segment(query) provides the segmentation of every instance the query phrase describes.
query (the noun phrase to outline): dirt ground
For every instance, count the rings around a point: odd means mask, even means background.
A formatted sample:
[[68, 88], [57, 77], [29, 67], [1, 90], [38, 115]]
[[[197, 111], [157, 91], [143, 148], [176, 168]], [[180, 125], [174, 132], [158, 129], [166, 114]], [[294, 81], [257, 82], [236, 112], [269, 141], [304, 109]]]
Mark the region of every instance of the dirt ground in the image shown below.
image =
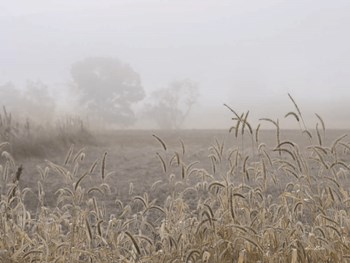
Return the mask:
[[[94, 161], [98, 160], [95, 171], [84, 179], [81, 185], [87, 189], [99, 185], [104, 182], [110, 186], [110, 192], [103, 200], [108, 212], [112, 213], [115, 206], [116, 199], [126, 202], [130, 201], [135, 195], [142, 195], [148, 191], [151, 200], [156, 198], [161, 204], [169, 193], [169, 175], [175, 172], [175, 177], [180, 179], [182, 171], [178, 168], [169, 168], [165, 173], [157, 153], [168, 163], [176, 151], [182, 155], [181, 139], [185, 146], [185, 153], [182, 159], [186, 165], [198, 161], [193, 167], [206, 169], [209, 173], [213, 173], [211, 162], [208, 156], [211, 152], [210, 147], [216, 144], [216, 140], [220, 143], [224, 143], [224, 152], [237, 147], [242, 147], [248, 154], [251, 149], [252, 141], [246, 133], [243, 143], [241, 138], [236, 139], [234, 135], [226, 130], [197, 130], [175, 131], [133, 131], [126, 130], [109, 132], [97, 135], [96, 145], [89, 145], [84, 147], [85, 159], [80, 164], [75, 181], [85, 172], [89, 170]], [[34, 192], [28, 195], [28, 204], [34, 212], [38, 206], [38, 200], [37, 196], [38, 182], [41, 181], [45, 192], [45, 206], [56, 206], [57, 190], [64, 187], [73, 188], [72, 182], [67, 182], [64, 177], [51, 169], [46, 179], [42, 180], [38, 171], [38, 167], [45, 169], [49, 163], [43, 158], [32, 158], [28, 157], [16, 161], [16, 165], [23, 164], [24, 169], [20, 182], [21, 189], [28, 187]], [[298, 143], [300, 148], [310, 144], [308, 138], [299, 131], [285, 130], [281, 132], [281, 141], [288, 140]], [[261, 131], [259, 140], [266, 144], [268, 148], [273, 149], [276, 145], [276, 131]], [[334, 130], [326, 133], [324, 145], [328, 146], [337, 138], [348, 131]], [[48, 156], [50, 162], [64, 166], [73, 173], [74, 168], [64, 164], [65, 160], [65, 154], [60, 154]], [[109, 176], [102, 181], [102, 158], [106, 152], [105, 173]], [[155, 134], [165, 142], [167, 150], [165, 151], [160, 143], [152, 134]], [[152, 189], [152, 184], [161, 179], [156, 189]], [[73, 155], [80, 150], [82, 146], [75, 146]], [[220, 171], [216, 171], [216, 176], [220, 177]], [[50, 152], [56, 152], [52, 148]], [[132, 194], [130, 187], [132, 183]]]

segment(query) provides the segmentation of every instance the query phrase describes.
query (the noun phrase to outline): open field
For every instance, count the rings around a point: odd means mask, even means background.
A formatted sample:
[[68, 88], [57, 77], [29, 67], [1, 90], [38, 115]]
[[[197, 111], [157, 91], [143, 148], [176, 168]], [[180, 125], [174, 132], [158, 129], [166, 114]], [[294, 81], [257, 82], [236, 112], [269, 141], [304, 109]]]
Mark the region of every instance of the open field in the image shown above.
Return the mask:
[[0, 227], [1, 232], [0, 253], [3, 262], [249, 262], [346, 262], [350, 256], [349, 181], [350, 145], [345, 131], [329, 130], [317, 136], [317, 131], [312, 131], [312, 138], [297, 130], [280, 130], [278, 147], [275, 130], [263, 130], [256, 136], [219, 130], [153, 131], [126, 131], [103, 132], [95, 136], [94, 142], [85, 146], [81, 143], [67, 150], [67, 155], [51, 148], [46, 158], [21, 155], [16, 161], [7, 152], [9, 146], [2, 143], [2, 166], [1, 209], [2, 215]]
[[[124, 202], [131, 201], [134, 195], [142, 195], [146, 192], [162, 203], [168, 194], [162, 190], [167, 189], [169, 173], [174, 172], [182, 173], [175, 170], [164, 173], [161, 162], [156, 153], [162, 153], [162, 147], [152, 135], [154, 134], [160, 137], [166, 144], [171, 157], [171, 153], [182, 151], [181, 140], [184, 144], [186, 153], [182, 159], [187, 164], [197, 162], [193, 167], [205, 169], [212, 174], [212, 164], [209, 155], [213, 153], [209, 148], [216, 144], [216, 140], [224, 144], [225, 152], [238, 147], [242, 147], [242, 141], [226, 130], [197, 130], [163, 131], [149, 131], [135, 130], [131, 131], [121, 131], [107, 132], [96, 136], [96, 145], [83, 145], [75, 146], [74, 153], [81, 151], [86, 155], [80, 169], [88, 169], [96, 160], [100, 161], [106, 151], [106, 170], [111, 173], [106, 180], [111, 189], [110, 199], [112, 208], [116, 197]], [[24, 170], [20, 183], [21, 188], [27, 187], [37, 190], [37, 182], [41, 179], [37, 167], [38, 165], [43, 169], [48, 165], [45, 158], [37, 157], [31, 159], [28, 155], [16, 163], [23, 164]], [[54, 192], [62, 186], [62, 178], [51, 172], [47, 178], [45, 186], [47, 192], [46, 201], [48, 206], [55, 206], [55, 197]], [[310, 144], [308, 137], [304, 136], [297, 130], [285, 130], [281, 132], [282, 140], [290, 140], [296, 143], [302, 149]], [[272, 150], [276, 145], [276, 132], [272, 130], [260, 131], [260, 140]], [[347, 130], [329, 130], [327, 134], [325, 144], [330, 144], [342, 135], [347, 134]], [[62, 165], [65, 160], [65, 153], [56, 153], [52, 148], [49, 160], [56, 164]], [[100, 170], [98, 169], [85, 182], [91, 187], [96, 185], [100, 178]], [[253, 152], [251, 142], [247, 137], [244, 141], [244, 152], [249, 155]], [[162, 180], [159, 184], [159, 191], [150, 191], [153, 183]], [[37, 205], [34, 200], [30, 200], [30, 207], [35, 208]], [[130, 183], [133, 185], [133, 193], [129, 194]], [[350, 155], [344, 155], [345, 161], [350, 161]], [[222, 179], [220, 173], [216, 172], [215, 178]]]

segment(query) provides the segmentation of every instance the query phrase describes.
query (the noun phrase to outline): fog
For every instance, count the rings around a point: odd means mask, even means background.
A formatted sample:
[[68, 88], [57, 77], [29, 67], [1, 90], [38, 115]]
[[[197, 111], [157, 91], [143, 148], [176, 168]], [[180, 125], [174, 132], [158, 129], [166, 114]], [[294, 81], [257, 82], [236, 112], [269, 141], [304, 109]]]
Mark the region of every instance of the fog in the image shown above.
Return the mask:
[[[108, 113], [108, 108], [96, 108], [89, 100], [80, 100], [87, 90], [77, 82], [72, 74], [72, 65], [88, 58], [118, 59], [122, 68], [129, 67], [132, 76], [138, 76], [133, 79], [125, 78], [121, 83], [126, 81], [140, 92], [133, 100], [125, 100], [125, 87], [109, 94], [112, 104], [118, 97], [120, 102], [113, 118], [133, 121], [123, 121], [123, 125], [129, 128], [157, 128], [157, 120], [147, 113], [147, 107], [157, 107], [163, 104], [154, 104], [154, 95], [160, 90], [171, 89], [173, 83], [190, 81], [196, 85], [197, 92], [181, 99], [193, 102], [188, 113], [186, 106], [175, 99], [174, 105], [178, 116], [187, 116], [181, 123], [181, 128], [230, 128], [231, 113], [222, 104], [226, 103], [238, 112], [250, 110], [252, 122], [264, 117], [279, 118], [284, 128], [295, 127], [283, 116], [294, 108], [287, 94], [292, 94], [302, 110], [310, 127], [316, 122], [315, 112], [322, 116], [328, 128], [350, 128], [349, 118], [350, 108], [350, 38], [349, 34], [350, 16], [350, 0], [325, 1], [297, 0], [293, 1], [261, 0], [244, 1], [240, 0], [179, 0], [175, 1], [147, 0], [116, 0], [112, 1], [82, 0], [69, 1], [65, 0], [14, 0], [0, 2], [0, 74], [1, 104], [10, 104], [10, 99], [4, 89], [8, 89], [9, 83], [21, 93], [25, 93], [29, 83], [41, 83], [47, 91], [46, 97], [55, 99], [55, 112], [61, 113], [84, 114], [84, 107], [98, 114]], [[26, 105], [36, 103], [26, 92]], [[101, 92], [105, 92], [100, 81], [95, 83]], [[135, 84], [134, 79], [139, 79], [139, 85]], [[51, 107], [49, 102], [45, 107]]]

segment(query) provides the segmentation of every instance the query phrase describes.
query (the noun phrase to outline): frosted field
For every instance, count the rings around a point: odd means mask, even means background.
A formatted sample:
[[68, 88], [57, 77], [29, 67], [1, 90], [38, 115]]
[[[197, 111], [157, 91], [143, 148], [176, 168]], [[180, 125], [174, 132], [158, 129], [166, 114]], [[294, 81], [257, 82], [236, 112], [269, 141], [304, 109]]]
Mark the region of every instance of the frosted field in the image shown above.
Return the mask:
[[226, 131], [192, 131], [173, 132], [121, 131], [100, 134], [83, 149], [80, 144], [70, 148], [66, 155], [49, 148], [46, 157], [29, 158], [23, 155], [15, 161], [7, 151], [3, 152], [1, 200], [0, 243], [0, 257], [3, 262], [219, 262], [343, 262], [350, 258], [350, 209], [349, 166], [350, 146], [344, 131], [328, 131], [317, 136], [311, 131], [307, 134], [296, 131], [280, 131], [278, 145], [275, 131], [260, 131], [260, 136], [235, 135]]
[[[174, 165], [164, 173], [162, 163], [156, 153], [160, 153], [169, 162], [173, 156], [174, 152], [182, 153], [182, 141], [185, 147], [185, 154], [182, 160], [187, 165], [194, 163], [192, 168], [205, 169], [216, 178], [220, 179], [227, 173], [225, 164], [221, 165], [222, 171], [217, 170], [213, 175], [212, 162], [210, 156], [214, 151], [210, 148], [216, 145], [216, 140], [224, 145], [224, 156], [228, 157], [231, 151], [238, 148], [248, 155], [254, 154], [256, 160], [257, 150], [252, 151], [252, 141], [247, 133], [242, 144], [242, 138], [237, 138], [227, 130], [194, 130], [172, 131], [137, 131], [116, 131], [97, 135], [96, 145], [75, 145], [73, 155], [81, 150], [85, 155], [84, 161], [80, 162], [81, 170], [88, 169], [97, 160], [97, 166], [95, 172], [83, 180], [82, 185], [91, 186], [96, 186], [101, 179], [100, 164], [105, 152], [107, 152], [105, 169], [109, 175], [106, 179], [111, 191], [106, 200], [107, 206], [114, 206], [114, 200], [117, 198], [123, 201], [130, 201], [134, 195], [142, 195], [147, 191], [152, 198], [156, 198], [160, 202], [164, 202], [167, 195], [169, 175], [173, 173], [180, 179], [181, 171]], [[24, 172], [20, 182], [21, 186], [37, 190], [37, 181], [41, 179], [37, 168], [38, 164], [43, 169], [48, 165], [44, 158], [26, 158], [16, 162], [24, 164]], [[55, 206], [54, 195], [55, 191], [66, 184], [62, 177], [49, 173], [45, 181], [47, 205]], [[289, 140], [299, 145], [301, 151], [311, 144], [307, 135], [303, 134], [298, 130], [281, 130], [281, 141]], [[259, 132], [259, 144], [266, 144], [266, 148], [272, 150], [276, 147], [276, 130], [264, 130]], [[324, 145], [329, 145], [342, 135], [347, 134], [347, 130], [327, 130]], [[66, 155], [61, 153], [55, 154], [53, 149], [49, 161], [61, 165], [65, 162]], [[167, 151], [163, 149], [161, 144], [151, 135], [156, 135], [166, 143]], [[350, 154], [344, 154], [340, 156], [346, 163], [350, 158]], [[156, 191], [150, 189], [155, 182], [158, 182]], [[292, 178], [282, 175], [280, 179], [284, 181]], [[130, 189], [130, 184], [132, 184], [133, 193], [129, 195]], [[241, 178], [237, 177], [237, 183], [241, 182]], [[254, 147], [257, 148], [257, 144], [254, 140]], [[33, 206], [36, 200], [31, 200]], [[344, 137], [345, 142], [350, 138]], [[315, 143], [317, 138], [312, 138]]]

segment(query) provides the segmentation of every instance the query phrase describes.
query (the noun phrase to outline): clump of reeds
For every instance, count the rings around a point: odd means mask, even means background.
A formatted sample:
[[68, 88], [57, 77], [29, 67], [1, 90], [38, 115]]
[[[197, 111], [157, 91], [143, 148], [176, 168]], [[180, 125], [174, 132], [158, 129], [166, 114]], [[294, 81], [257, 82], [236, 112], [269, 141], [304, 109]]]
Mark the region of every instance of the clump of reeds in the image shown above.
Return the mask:
[[24, 120], [16, 119], [11, 113], [7, 111], [4, 105], [3, 111], [0, 115], [0, 141], [5, 141], [10, 143], [11, 153], [18, 158], [27, 157], [41, 157], [46, 155], [53, 149], [57, 149], [63, 151], [68, 146], [72, 144], [94, 144], [95, 140], [89, 128], [83, 120], [76, 116], [66, 116], [50, 122], [42, 123], [38, 123], [32, 122], [28, 119]]

